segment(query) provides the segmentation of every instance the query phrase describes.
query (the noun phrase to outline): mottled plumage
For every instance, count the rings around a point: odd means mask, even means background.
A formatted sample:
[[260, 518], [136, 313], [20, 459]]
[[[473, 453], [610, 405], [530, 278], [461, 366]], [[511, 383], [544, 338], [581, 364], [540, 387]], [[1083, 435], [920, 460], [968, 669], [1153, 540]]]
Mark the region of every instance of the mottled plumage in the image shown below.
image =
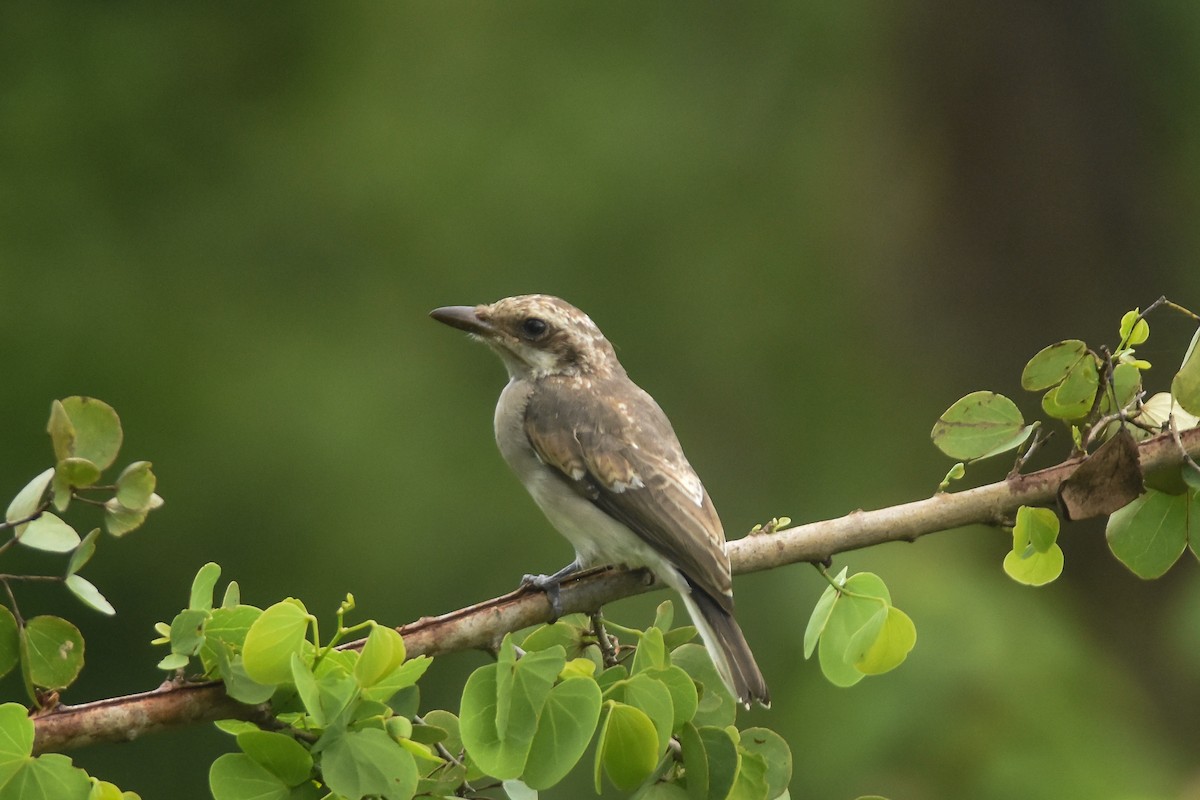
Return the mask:
[[[667, 417], [652, 398], [628, 378], [611, 345], [587, 315], [562, 300], [544, 295], [525, 295], [475, 307], [447, 307], [431, 312], [435, 319], [467, 331], [490, 346], [503, 360], [511, 377], [496, 408], [496, 438], [502, 454], [555, 527], [576, 547], [575, 569], [606, 563], [649, 568], [656, 577], [681, 593], [723, 679], [740, 702], [769, 702], [768, 690], [733, 615], [733, 596], [723, 528], [706, 490], [688, 462]], [[541, 577], [541, 586], [562, 576]]]

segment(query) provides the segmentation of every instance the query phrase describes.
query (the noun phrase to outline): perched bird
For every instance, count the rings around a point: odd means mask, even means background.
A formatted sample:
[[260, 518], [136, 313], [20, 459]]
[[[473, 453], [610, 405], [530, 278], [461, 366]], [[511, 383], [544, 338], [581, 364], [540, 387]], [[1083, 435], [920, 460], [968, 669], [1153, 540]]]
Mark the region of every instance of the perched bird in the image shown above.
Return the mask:
[[525, 295], [503, 299], [489, 305], [440, 307], [429, 314], [436, 320], [465, 331], [497, 352], [511, 376], [495, 411], [495, 433], [500, 452], [553, 525], [575, 547], [576, 559], [554, 575], [526, 576], [526, 581], [546, 591], [557, 612], [557, 583], [574, 571], [606, 564], [648, 568], [655, 577], [680, 593], [721, 677], [736, 699], [748, 707], [752, 699], [769, 706], [768, 688], [734, 615], [731, 573], [722, 524], [701, 481], [685, 457], [671, 424], [657, 403], [628, 377], [612, 346], [586, 314], [561, 299], [546, 295]]

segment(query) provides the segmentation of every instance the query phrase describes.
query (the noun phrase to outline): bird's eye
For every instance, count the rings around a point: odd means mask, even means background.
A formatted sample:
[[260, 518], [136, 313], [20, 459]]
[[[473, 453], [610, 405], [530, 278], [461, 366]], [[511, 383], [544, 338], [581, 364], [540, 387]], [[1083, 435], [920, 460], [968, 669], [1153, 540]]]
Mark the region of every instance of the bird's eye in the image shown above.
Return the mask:
[[538, 338], [545, 334], [548, 329], [548, 325], [544, 320], [535, 317], [525, 318], [521, 325], [521, 331], [527, 338], [534, 339]]

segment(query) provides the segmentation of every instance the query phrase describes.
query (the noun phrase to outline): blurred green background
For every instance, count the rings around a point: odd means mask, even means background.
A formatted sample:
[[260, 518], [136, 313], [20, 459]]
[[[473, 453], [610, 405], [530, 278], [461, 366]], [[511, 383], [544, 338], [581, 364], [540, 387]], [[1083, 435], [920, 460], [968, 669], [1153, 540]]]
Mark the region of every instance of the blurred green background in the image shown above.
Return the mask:
[[[1200, 307], [1200, 47], [1200, 6], [1193, 4], [942, 2], [921, 3], [581, 4], [36, 4], [0, 10], [0, 288], [4, 295], [3, 489], [11, 496], [52, 458], [43, 430], [51, 399], [81, 392], [113, 403], [126, 424], [124, 460], [153, 459], [167, 505], [142, 532], [104, 544], [87, 572], [120, 610], [104, 619], [57, 593], [23, 592], [23, 612], [67, 611], [88, 635], [88, 667], [68, 703], [151, 688], [160, 680], [151, 626], [184, 606], [194, 570], [212, 559], [260, 606], [292, 593], [328, 616], [349, 589], [366, 615], [397, 624], [511, 590], [522, 573], [554, 570], [571, 556], [503, 465], [491, 439], [491, 413], [504, 373], [492, 354], [426, 319], [428, 309], [528, 292], [558, 293], [588, 311], [616, 344], [629, 373], [665, 406], [733, 537], [775, 514], [808, 521], [928, 496], [949, 465], [927, 441], [937, 414], [965, 392], [991, 387], [1038, 411], [1017, 384], [1021, 366], [1042, 345], [1071, 336], [1112, 343], [1121, 313], [1162, 295]], [[832, 689], [801, 655], [801, 633], [823, 582], [805, 565], [737, 579], [739, 614], [772, 688], [776, 706], [748, 717], [783, 732], [795, 751], [794, 798], [1192, 798], [1200, 797], [1200, 588], [1190, 555], [1161, 582], [1142, 584], [1107, 554], [1100, 524], [1065, 529], [1066, 575], [1044, 590], [1023, 589], [1002, 575], [1005, 534], [980, 527], [839, 557], [836, 564], [881, 572], [919, 628], [918, 645], [902, 669], [849, 690]], [[148, 797], [205, 798], [207, 764], [231, 743], [209, 725], [71, 754], [87, 769]], [[1145, 354], [1164, 389], [1192, 331], [1186, 319], [1158, 315]], [[441, 658], [424, 681], [425, 707], [457, 707], [456, 689], [483, 655]], [[644, 625], [661, 594], [611, 608], [619, 618]], [[1001, 477], [1000, 464], [971, 471], [976, 482]], [[548, 796], [586, 797], [580, 782]]]

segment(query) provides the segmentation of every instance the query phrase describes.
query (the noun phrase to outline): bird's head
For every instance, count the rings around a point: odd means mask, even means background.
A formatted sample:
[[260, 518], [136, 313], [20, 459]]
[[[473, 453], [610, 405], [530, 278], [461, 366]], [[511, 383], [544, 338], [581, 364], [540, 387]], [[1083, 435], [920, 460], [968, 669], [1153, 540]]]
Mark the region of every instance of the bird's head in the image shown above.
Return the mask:
[[614, 351], [599, 329], [585, 313], [559, 298], [547, 295], [523, 295], [503, 299], [488, 305], [442, 307], [431, 312], [430, 316], [440, 322], [465, 331], [490, 346], [502, 359], [511, 377], [536, 378], [553, 375], [566, 376], [596, 375], [602, 377], [622, 370]]

